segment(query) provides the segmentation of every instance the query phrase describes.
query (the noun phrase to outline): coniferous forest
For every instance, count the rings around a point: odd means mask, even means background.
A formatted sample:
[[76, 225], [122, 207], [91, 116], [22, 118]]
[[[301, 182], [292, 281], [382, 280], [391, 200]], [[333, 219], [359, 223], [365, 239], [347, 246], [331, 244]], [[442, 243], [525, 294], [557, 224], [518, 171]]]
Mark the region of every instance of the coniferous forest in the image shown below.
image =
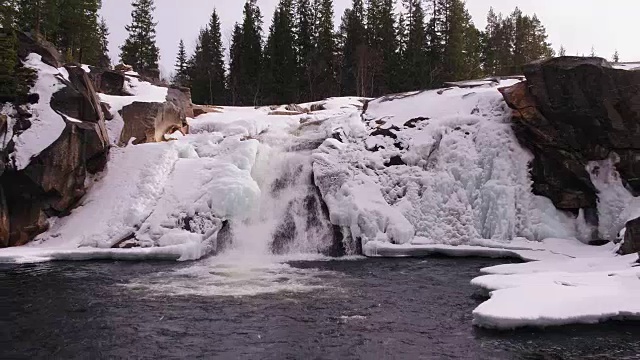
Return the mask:
[[[335, 23], [333, 0], [280, 0], [268, 26], [268, 34], [263, 32], [264, 18], [257, 0], [247, 0], [244, 5], [243, 18], [236, 22], [228, 45], [223, 40], [220, 18], [215, 9], [197, 36], [197, 44], [190, 54], [181, 40], [172, 81], [175, 85], [190, 87], [194, 103], [249, 106], [313, 101], [335, 96], [355, 96], [376, 97], [384, 94], [438, 87], [447, 82], [490, 76], [519, 74], [523, 65], [534, 60], [554, 55], [543, 24], [536, 16], [524, 14], [518, 9], [507, 15], [488, 12], [486, 29], [478, 29], [474, 24], [463, 0], [353, 0], [351, 6], [343, 13], [338, 27]], [[30, 31], [53, 43], [69, 61], [104, 67], [109, 66], [107, 25], [99, 16], [101, 0], [2, 0], [1, 22], [4, 29]], [[126, 28], [130, 35], [121, 47], [120, 62], [130, 65], [138, 72], [157, 71], [159, 55], [155, 37], [154, 0], [134, 0], [130, 23]], [[15, 64], [15, 36], [5, 30], [0, 38], [2, 45], [0, 77], [11, 77], [19, 64]]]
[[[253, 105], [304, 102], [335, 96], [356, 96], [374, 97], [390, 93], [438, 87], [445, 82], [489, 76], [520, 74], [523, 64], [554, 55], [543, 24], [537, 17], [524, 14], [517, 8], [507, 16], [489, 11], [486, 29], [480, 30], [474, 24], [463, 0], [401, 0], [401, 11], [397, 11], [396, 0], [355, 0], [342, 16], [340, 25], [335, 32], [333, 0], [280, 0], [271, 20], [268, 34], [262, 34], [263, 16], [256, 0], [247, 0], [244, 6], [243, 18], [235, 24], [228, 50], [223, 44], [218, 14], [214, 10], [209, 23], [201, 30], [194, 53], [188, 57], [182, 41], [176, 63], [174, 83], [191, 87], [194, 101], [207, 104]], [[227, 70], [225, 68], [225, 52], [229, 53]]]

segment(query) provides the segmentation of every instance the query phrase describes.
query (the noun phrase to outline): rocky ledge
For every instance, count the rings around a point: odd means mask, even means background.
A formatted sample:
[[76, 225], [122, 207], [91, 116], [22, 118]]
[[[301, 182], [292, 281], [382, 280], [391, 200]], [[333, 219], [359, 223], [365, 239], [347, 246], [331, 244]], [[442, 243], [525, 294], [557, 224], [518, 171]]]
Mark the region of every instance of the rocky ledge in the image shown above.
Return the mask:
[[[169, 88], [152, 79], [132, 73], [130, 68], [122, 67], [115, 70], [91, 68], [77, 64], [62, 65], [61, 56], [50, 43], [26, 33], [19, 33], [18, 61], [37, 75], [34, 84], [24, 85], [31, 88], [27, 99], [0, 99], [0, 135], [2, 139], [0, 166], [0, 247], [24, 245], [49, 228], [47, 217], [68, 215], [86, 193], [89, 176], [104, 170], [107, 165], [110, 147], [117, 144], [126, 145], [134, 137], [136, 143], [164, 141], [166, 134], [177, 131], [188, 132], [186, 118], [194, 116], [189, 90]], [[132, 93], [130, 83], [158, 87], [162, 96], [157, 99], [144, 99], [143, 103]], [[121, 98], [123, 109], [110, 109], [108, 105], [102, 102], [100, 93]], [[124, 124], [114, 126], [116, 120]]]
[[[526, 81], [500, 90], [509, 106], [514, 109], [513, 126], [519, 141], [535, 155], [531, 168], [535, 194], [550, 198], [557, 208], [577, 213], [582, 209], [586, 220], [593, 225], [598, 225], [598, 190], [592, 181], [592, 176], [587, 169], [590, 162], [612, 159], [624, 187], [634, 196], [640, 195], [640, 72], [615, 69], [603, 59], [595, 58], [561, 57], [529, 64], [524, 70]], [[629, 253], [640, 251], [640, 219], [628, 222], [621, 253]]]

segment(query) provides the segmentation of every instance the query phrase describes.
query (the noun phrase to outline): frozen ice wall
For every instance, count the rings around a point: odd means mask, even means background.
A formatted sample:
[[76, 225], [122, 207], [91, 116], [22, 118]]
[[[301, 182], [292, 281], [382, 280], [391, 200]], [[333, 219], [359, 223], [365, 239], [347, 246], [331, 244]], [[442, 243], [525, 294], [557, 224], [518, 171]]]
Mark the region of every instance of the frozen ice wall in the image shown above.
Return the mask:
[[582, 238], [581, 221], [556, 210], [548, 199], [538, 198], [532, 194], [528, 165], [532, 156], [518, 144], [510, 125], [510, 112], [496, 87], [510, 85], [505, 82], [472, 89], [455, 88], [394, 95], [371, 101], [362, 117], [367, 125], [367, 134], [364, 139], [358, 134], [346, 134], [343, 143], [329, 139], [315, 155], [316, 174], [330, 209], [332, 221], [346, 229], [352, 236], [365, 242], [375, 240], [402, 244], [412, 242], [426, 243], [469, 244], [481, 239], [488, 239], [506, 242], [519, 237], [536, 240], [552, 237]]

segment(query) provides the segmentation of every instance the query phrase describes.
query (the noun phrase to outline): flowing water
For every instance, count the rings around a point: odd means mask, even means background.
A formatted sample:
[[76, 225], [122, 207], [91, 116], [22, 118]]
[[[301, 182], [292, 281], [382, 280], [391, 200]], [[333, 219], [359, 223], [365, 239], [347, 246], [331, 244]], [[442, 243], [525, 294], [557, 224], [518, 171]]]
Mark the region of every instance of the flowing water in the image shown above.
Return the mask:
[[348, 259], [337, 261], [313, 260], [232, 265], [234, 259], [210, 258], [198, 263], [184, 264], [151, 262], [141, 263], [107, 262], [77, 263], [54, 263], [0, 266], [0, 359], [151, 359], [196, 358], [221, 359], [640, 359], [640, 324], [612, 322], [595, 326], [573, 326], [547, 329], [500, 332], [473, 328], [471, 312], [483, 299], [468, 283], [481, 267], [495, 265], [500, 261], [483, 259]]

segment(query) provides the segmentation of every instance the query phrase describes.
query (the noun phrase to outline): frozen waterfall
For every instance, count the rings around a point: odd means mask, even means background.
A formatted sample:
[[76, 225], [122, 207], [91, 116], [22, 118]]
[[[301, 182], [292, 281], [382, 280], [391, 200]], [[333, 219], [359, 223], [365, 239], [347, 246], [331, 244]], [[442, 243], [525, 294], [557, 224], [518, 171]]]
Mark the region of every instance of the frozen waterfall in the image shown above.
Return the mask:
[[340, 231], [331, 224], [326, 207], [314, 182], [311, 155], [308, 151], [288, 151], [281, 147], [262, 144], [259, 149], [252, 175], [261, 189], [261, 196], [257, 204], [244, 218], [233, 220], [230, 225], [232, 242], [231, 251], [237, 251], [247, 254], [296, 254], [308, 253], [338, 256], [343, 254]]

